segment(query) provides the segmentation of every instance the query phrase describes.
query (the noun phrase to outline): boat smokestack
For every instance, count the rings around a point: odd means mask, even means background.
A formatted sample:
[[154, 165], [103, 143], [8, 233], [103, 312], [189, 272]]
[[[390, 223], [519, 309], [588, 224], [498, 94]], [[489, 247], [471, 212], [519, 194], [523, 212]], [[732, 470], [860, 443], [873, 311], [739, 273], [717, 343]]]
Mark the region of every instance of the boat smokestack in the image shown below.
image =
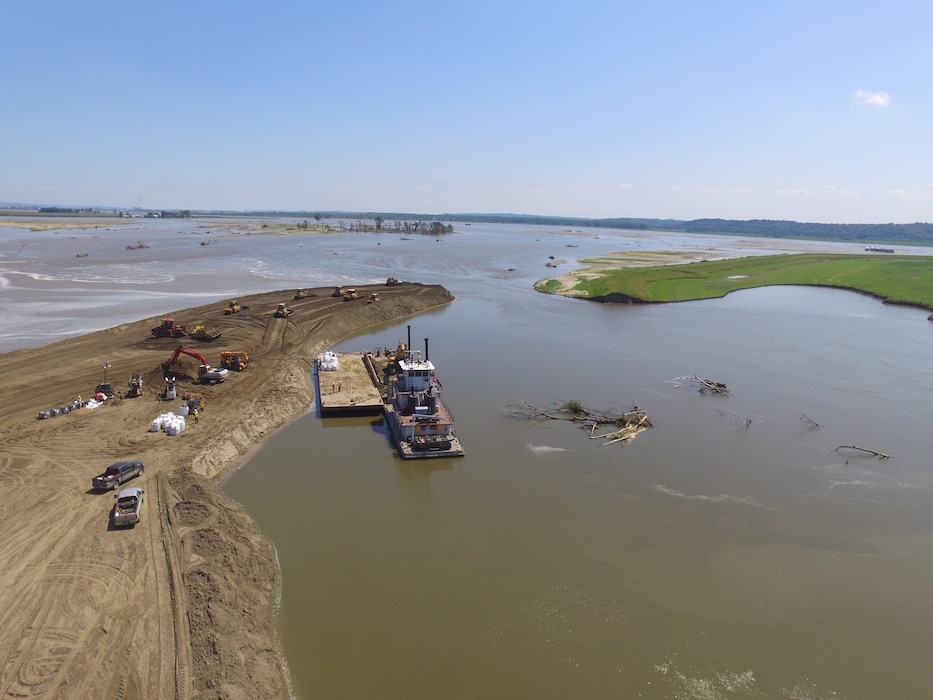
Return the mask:
[[428, 361], [429, 359], [428, 344], [428, 340], [427, 336], [424, 340], [425, 344], [425, 360]]
[[406, 347], [409, 353], [410, 352], [412, 348], [411, 343], [411, 325], [407, 325], [407, 343]]

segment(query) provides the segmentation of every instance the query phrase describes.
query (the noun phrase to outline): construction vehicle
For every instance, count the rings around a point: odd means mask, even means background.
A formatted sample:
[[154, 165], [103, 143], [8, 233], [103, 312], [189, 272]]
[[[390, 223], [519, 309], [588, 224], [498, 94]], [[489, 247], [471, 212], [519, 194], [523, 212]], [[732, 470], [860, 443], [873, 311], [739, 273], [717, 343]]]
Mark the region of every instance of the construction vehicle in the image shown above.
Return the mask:
[[335, 287], [334, 291], [331, 296], [335, 298], [339, 298], [344, 296], [346, 290], [342, 287], [338, 286], [339, 287]]
[[137, 373], [130, 376], [128, 382], [128, 390], [124, 397], [128, 398], [134, 398], [142, 395], [143, 391], [143, 380], [142, 375]]
[[378, 294], [376, 293], [371, 293], [367, 301], [367, 303], [379, 302], [380, 298]]
[[106, 381], [97, 385], [94, 393], [95, 397], [102, 396], [109, 399], [114, 397], [116, 393], [111, 383]]
[[221, 337], [222, 333], [221, 331], [207, 331], [204, 325], [200, 324], [194, 327], [188, 336], [192, 339], [204, 342], [212, 342]]
[[189, 392], [185, 392], [182, 397], [182, 400], [185, 401], [190, 411], [194, 411], [196, 409], [202, 412], [205, 408], [205, 401], [203, 396], [199, 393]]
[[295, 300], [315, 296], [314, 292], [309, 288], [301, 288], [296, 290], [294, 297]]
[[163, 319], [161, 323], [151, 328], [151, 335], [155, 338], [165, 338], [163, 337], [177, 338], [186, 337], [188, 334], [187, 327], [181, 324], [176, 324], [174, 319], [170, 317]]
[[359, 298], [359, 294], [355, 288], [346, 288], [343, 294], [343, 301], [349, 301], [354, 300]]
[[293, 310], [288, 307], [285, 303], [280, 303], [277, 308], [273, 315], [276, 318], [284, 318], [292, 314]]
[[174, 376], [164, 378], [165, 386], [159, 397], [160, 400], [174, 401], [177, 397], [177, 393], [175, 384], [176, 380]]
[[241, 305], [238, 300], [231, 300], [228, 304], [223, 311], [224, 315], [228, 315], [232, 314], [237, 313], [243, 310], [246, 310], [250, 307]]
[[220, 353], [220, 367], [230, 370], [238, 372], [246, 370], [250, 361], [247, 353], [243, 351], [225, 351]]
[[385, 285], [388, 286], [399, 286], [403, 283], [397, 279], [393, 277], [389, 277], [386, 281]]
[[196, 351], [183, 345], [179, 345], [174, 352], [170, 359], [162, 364], [163, 371], [168, 372], [176, 368], [179, 361], [180, 355], [184, 354], [195, 358], [199, 363], [199, 367], [196, 380], [199, 383], [207, 383], [211, 384], [223, 382], [226, 378], [228, 370], [224, 368], [213, 369], [207, 359], [202, 355]]

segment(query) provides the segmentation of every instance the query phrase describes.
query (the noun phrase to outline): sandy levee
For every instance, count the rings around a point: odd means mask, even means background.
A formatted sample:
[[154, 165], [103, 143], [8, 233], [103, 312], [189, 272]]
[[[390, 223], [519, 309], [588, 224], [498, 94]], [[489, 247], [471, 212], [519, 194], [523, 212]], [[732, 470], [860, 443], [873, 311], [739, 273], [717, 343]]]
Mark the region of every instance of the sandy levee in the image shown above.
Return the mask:
[[[225, 301], [173, 313], [176, 322], [223, 332], [214, 342], [152, 337], [149, 329], [162, 319], [151, 318], [43, 346], [0, 355], [4, 387], [0, 418], [0, 692], [5, 697], [90, 698], [283, 698], [291, 695], [286, 665], [278, 644], [275, 618], [279, 581], [272, 548], [241, 508], [220, 493], [219, 480], [247, 459], [263, 440], [313, 406], [310, 359], [357, 331], [449, 303], [454, 297], [443, 287], [404, 283], [400, 286], [358, 287], [361, 299], [349, 302], [331, 295], [333, 287], [314, 289], [309, 296], [293, 300], [294, 290], [243, 296], [241, 312], [224, 316]], [[216, 385], [194, 384], [198, 362], [184, 354], [176, 391], [201, 393], [205, 403], [198, 422], [177, 435], [149, 431], [154, 418], [181, 405], [158, 400], [163, 387], [162, 366], [180, 342], [190, 346], [216, 364], [221, 350], [247, 351], [251, 366]], [[115, 460], [142, 459], [145, 473], [127, 484], [145, 489], [141, 521], [131, 529], [114, 529], [109, 519], [115, 495], [91, 489], [91, 478]], [[39, 412], [78, 399], [87, 399], [103, 377], [103, 363], [118, 396], [99, 405], [39, 420]], [[143, 375], [143, 394], [135, 398], [122, 397], [131, 375]], [[295, 311], [285, 319], [272, 317], [281, 301]], [[381, 301], [366, 303], [375, 290]]]

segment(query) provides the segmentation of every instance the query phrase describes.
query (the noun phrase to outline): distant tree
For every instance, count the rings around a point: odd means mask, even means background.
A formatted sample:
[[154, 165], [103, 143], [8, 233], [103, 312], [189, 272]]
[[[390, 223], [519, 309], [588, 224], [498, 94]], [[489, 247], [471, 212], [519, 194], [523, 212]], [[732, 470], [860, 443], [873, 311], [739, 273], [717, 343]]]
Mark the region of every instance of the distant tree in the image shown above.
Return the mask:
[[377, 231], [382, 231], [385, 219], [382, 215], [377, 215], [374, 220], [375, 220], [375, 226]]

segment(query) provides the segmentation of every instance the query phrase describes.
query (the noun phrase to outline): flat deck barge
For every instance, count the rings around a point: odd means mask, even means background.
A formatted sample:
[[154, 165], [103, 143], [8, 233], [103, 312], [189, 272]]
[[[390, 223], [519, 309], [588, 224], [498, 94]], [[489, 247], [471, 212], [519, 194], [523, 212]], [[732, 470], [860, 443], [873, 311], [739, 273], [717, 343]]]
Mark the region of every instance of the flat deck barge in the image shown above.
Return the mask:
[[[384, 405], [381, 385], [372, 368], [372, 363], [368, 361], [368, 353], [329, 353], [318, 358], [314, 364], [314, 372], [316, 379], [319, 411], [322, 417], [344, 414], [363, 415], [377, 415], [383, 412]], [[337, 369], [325, 369], [333, 366]]]

